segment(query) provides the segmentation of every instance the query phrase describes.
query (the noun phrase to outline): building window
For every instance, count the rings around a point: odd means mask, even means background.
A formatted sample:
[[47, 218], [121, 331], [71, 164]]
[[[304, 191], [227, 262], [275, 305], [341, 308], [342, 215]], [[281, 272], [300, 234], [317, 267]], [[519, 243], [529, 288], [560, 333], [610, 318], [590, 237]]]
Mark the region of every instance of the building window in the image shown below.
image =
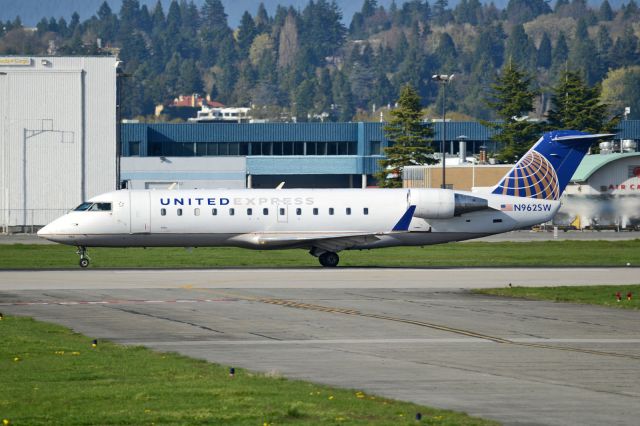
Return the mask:
[[129, 144], [129, 156], [140, 156], [140, 142], [138, 141], [130, 141]]
[[369, 214], [369, 210], [366, 206], [364, 209], [363, 207], [363, 213], [364, 215], [368, 215]]
[[212, 215], [215, 216], [218, 214], [217, 208], [213, 208], [212, 211]]
[[252, 208], [247, 208], [247, 215], [250, 216], [252, 215]]
[[381, 142], [379, 141], [370, 141], [370, 155], [381, 155], [382, 153], [381, 146]]
[[334, 208], [329, 208], [329, 215], [334, 215]]
[[265, 215], [265, 216], [269, 214], [269, 209], [267, 208], [263, 208], [263, 215]]
[[285, 213], [285, 208], [280, 208], [279, 210], [279, 214], [282, 216], [283, 216], [287, 213]]
[[313, 215], [318, 215], [319, 211], [318, 208], [313, 208]]
[[177, 208], [177, 214], [178, 216], [182, 216], [183, 211], [182, 210], [180, 207], [178, 210]]
[[194, 210], [194, 214], [195, 216], [199, 216], [200, 214], [200, 208], [195, 208]]
[[300, 208], [296, 208], [296, 215], [300, 216], [302, 213], [302, 209]]
[[235, 210], [234, 208], [230, 208], [229, 210], [229, 214], [230, 216], [234, 216], [235, 214]]
[[351, 215], [351, 209], [352, 208], [348, 207], [346, 209], [346, 215]]
[[164, 208], [162, 208], [160, 214], [162, 215], [160, 216], [165, 216], [166, 214], [166, 209]]

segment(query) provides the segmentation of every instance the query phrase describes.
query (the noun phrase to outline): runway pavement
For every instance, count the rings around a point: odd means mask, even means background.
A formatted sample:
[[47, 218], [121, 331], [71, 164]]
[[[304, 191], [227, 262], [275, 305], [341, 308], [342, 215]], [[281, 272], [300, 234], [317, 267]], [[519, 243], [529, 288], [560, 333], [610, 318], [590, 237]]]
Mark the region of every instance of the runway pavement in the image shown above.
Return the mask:
[[482, 286], [616, 283], [638, 283], [640, 270], [633, 268], [545, 269], [486, 269], [467, 269], [204, 270], [192, 271], [72, 271], [0, 272], [0, 311], [8, 314], [27, 315], [68, 326], [89, 336], [129, 344], [141, 344], [163, 351], [174, 351], [228, 365], [362, 390], [373, 393], [461, 411], [510, 424], [606, 424], [635, 425], [640, 415], [640, 313], [599, 307], [506, 299], [474, 295], [466, 289]]

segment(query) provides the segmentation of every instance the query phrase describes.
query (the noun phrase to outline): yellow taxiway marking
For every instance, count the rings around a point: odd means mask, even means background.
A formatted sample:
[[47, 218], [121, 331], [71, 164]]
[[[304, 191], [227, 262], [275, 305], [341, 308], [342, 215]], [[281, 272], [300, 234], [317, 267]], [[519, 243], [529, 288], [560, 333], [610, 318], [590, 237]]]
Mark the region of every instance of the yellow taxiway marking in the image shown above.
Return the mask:
[[539, 343], [534, 343], [520, 342], [476, 332], [475, 331], [455, 328], [444, 325], [408, 319], [376, 314], [368, 313], [357, 310], [331, 307], [320, 305], [298, 302], [292, 300], [240, 295], [211, 289], [194, 287], [191, 286], [187, 289], [215, 293], [221, 297], [254, 302], [276, 305], [293, 308], [318, 311], [330, 313], [350, 315], [368, 318], [397, 322], [413, 325], [490, 341], [496, 343], [535, 348], [574, 352], [594, 355], [633, 359], [640, 360], [640, 355], [635, 355], [562, 346], [557, 346]]

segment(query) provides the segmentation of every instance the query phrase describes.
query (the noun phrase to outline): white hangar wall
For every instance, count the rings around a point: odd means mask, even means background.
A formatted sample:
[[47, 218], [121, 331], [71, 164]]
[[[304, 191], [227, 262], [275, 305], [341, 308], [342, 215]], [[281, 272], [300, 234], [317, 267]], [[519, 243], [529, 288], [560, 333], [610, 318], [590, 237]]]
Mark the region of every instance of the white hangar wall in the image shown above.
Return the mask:
[[0, 223], [3, 229], [35, 225], [43, 225], [89, 197], [115, 189], [116, 121], [116, 59], [112, 57], [0, 57], [0, 154], [1, 174]]

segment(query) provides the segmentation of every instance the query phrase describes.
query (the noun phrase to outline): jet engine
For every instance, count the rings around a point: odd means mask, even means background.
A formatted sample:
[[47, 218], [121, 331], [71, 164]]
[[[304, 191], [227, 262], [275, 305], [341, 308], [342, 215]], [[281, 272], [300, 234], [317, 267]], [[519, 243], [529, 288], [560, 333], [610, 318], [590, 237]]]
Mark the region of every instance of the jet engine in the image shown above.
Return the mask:
[[411, 189], [408, 195], [409, 204], [416, 206], [414, 216], [426, 219], [444, 219], [472, 212], [488, 209], [488, 201], [485, 199], [465, 194], [456, 193], [455, 191], [444, 189]]

